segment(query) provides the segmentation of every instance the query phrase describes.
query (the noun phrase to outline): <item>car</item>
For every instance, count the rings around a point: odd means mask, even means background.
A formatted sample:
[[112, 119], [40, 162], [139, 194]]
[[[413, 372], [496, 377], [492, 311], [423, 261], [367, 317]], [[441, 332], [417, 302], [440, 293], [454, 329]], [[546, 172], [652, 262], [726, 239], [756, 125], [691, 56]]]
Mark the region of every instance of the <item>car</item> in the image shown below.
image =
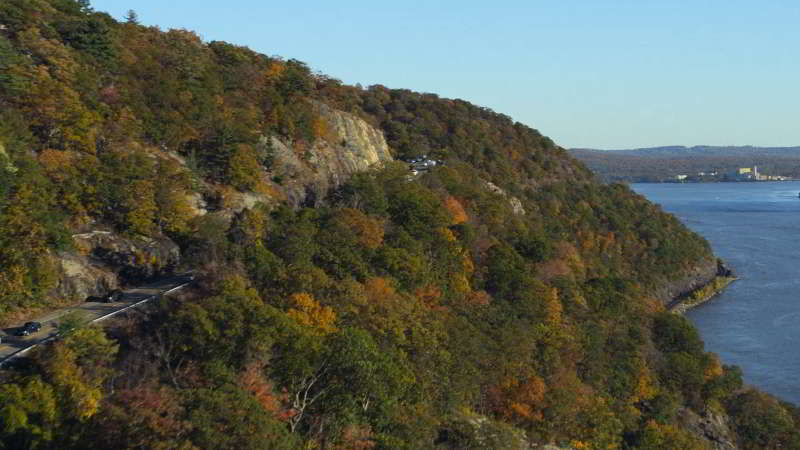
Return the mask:
[[26, 336], [32, 333], [35, 333], [41, 330], [41, 323], [37, 322], [26, 322], [23, 326], [19, 328], [15, 333], [19, 336]]
[[123, 293], [122, 291], [118, 289], [114, 289], [102, 297], [102, 301], [106, 303], [109, 303], [119, 301], [122, 297]]

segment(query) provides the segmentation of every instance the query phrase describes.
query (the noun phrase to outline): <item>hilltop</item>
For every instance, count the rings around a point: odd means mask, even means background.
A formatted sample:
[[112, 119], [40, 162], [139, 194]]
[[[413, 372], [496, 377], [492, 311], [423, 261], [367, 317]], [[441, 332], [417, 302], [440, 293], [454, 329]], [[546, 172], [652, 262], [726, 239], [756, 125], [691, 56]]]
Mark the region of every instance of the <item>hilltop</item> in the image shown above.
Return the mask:
[[583, 162], [601, 179], [607, 181], [638, 182], [655, 182], [675, 180], [677, 175], [685, 175], [702, 180], [703, 176], [698, 177], [699, 173], [717, 172], [718, 176], [707, 178], [712, 181], [723, 181], [726, 175], [740, 168], [757, 166], [762, 173], [794, 179], [800, 178], [800, 147], [711, 146], [666, 146], [660, 147], [618, 150], [570, 149], [571, 154]]
[[[312, 71], [304, 62], [265, 55], [225, 42], [203, 42], [194, 32], [141, 26], [131, 17], [125, 24], [76, 0], [4, 0], [0, 10], [0, 321], [17, 320], [140, 281], [191, 269], [198, 278], [193, 290], [177, 298], [165, 298], [103, 327], [73, 327], [61, 340], [36, 350], [28, 364], [0, 374], [0, 446], [7, 448], [264, 448], [395, 449], [530, 448], [549, 443], [575, 448], [758, 448], [796, 445], [800, 415], [794, 407], [742, 385], [741, 372], [705, 350], [697, 332], [686, 319], [667, 311], [665, 304], [712, 281], [718, 265], [707, 242], [626, 186], [600, 184], [583, 164], [537, 130], [466, 101], [381, 86], [353, 87]], [[413, 175], [406, 161], [434, 159], [437, 165]]]

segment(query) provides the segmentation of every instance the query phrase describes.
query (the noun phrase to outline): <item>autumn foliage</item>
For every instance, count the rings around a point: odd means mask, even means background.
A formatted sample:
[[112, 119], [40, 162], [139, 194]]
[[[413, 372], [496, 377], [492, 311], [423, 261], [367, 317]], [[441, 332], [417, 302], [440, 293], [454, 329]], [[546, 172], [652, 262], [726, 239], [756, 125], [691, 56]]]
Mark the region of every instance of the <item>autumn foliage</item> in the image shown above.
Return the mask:
[[[180, 298], [165, 297], [108, 322], [108, 329], [81, 328], [32, 354], [29, 364], [0, 373], [0, 448], [314, 449], [523, 448], [546, 443], [575, 448], [704, 448], [707, 443], [681, 421], [688, 415], [725, 414], [741, 448], [797, 448], [800, 413], [792, 406], [742, 386], [742, 373], [707, 351], [693, 326], [652, 299], [662, 286], [713, 260], [708, 243], [624, 185], [602, 185], [550, 139], [502, 114], [462, 101], [381, 86], [354, 87], [313, 71], [301, 61], [267, 56], [226, 42], [205, 42], [196, 33], [119, 22], [81, 0], [4, 0], [0, 2], [0, 319], [63, 301], [50, 296], [66, 272], [59, 257], [90, 250], [76, 248], [71, 235], [95, 228], [133, 237], [171, 239], [180, 247], [182, 269], [195, 269], [198, 281]], [[336, 181], [336, 187], [309, 207], [275, 194], [273, 204], [252, 206], [241, 192], [276, 192], [284, 180], [272, 173], [276, 160], [271, 138], [278, 138], [301, 158], [334, 133], [319, 114], [320, 104], [355, 114], [384, 133], [395, 160], [426, 156], [445, 163], [413, 178], [402, 161]], [[203, 201], [209, 210], [200, 215], [193, 204]], [[505, 196], [487, 189], [487, 181], [503, 189]], [[352, 143], [332, 142], [334, 148], [352, 147]]]

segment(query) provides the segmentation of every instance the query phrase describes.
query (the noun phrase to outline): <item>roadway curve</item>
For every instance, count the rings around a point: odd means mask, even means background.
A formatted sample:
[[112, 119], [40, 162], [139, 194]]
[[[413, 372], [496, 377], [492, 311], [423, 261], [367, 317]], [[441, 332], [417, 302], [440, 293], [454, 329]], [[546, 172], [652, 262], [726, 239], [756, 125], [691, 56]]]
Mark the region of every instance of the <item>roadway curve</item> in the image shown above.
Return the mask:
[[88, 301], [80, 305], [56, 310], [32, 320], [41, 323], [42, 327], [39, 332], [23, 337], [15, 336], [14, 332], [23, 325], [21, 324], [17, 327], [11, 327], [0, 330], [0, 337], [2, 341], [0, 345], [0, 366], [26, 353], [37, 345], [53, 340], [57, 337], [57, 329], [60, 318], [68, 314], [77, 313], [88, 322], [99, 322], [125, 310], [147, 302], [158, 296], [176, 291], [190, 284], [194, 278], [190, 273], [161, 279], [139, 287], [125, 290], [119, 301], [110, 303], [104, 303]]

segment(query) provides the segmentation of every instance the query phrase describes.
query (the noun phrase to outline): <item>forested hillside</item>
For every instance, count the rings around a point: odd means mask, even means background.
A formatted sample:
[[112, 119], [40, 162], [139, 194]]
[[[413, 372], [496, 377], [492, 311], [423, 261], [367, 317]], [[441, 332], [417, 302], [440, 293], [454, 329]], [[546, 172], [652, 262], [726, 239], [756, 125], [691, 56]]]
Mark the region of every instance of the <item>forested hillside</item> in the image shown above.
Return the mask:
[[[225, 42], [204, 42], [193, 32], [140, 26], [133, 18], [122, 24], [79, 0], [1, 0], [0, 17], [0, 322], [84, 299], [59, 296], [70, 258], [88, 260], [86, 244], [73, 235], [99, 230], [121, 239], [175, 242], [181, 262], [161, 265], [156, 254], [135, 254], [125, 265], [155, 267], [140, 277], [191, 269], [199, 275], [193, 291], [178, 298], [165, 298], [104, 328], [79, 327], [14, 369], [0, 372], [0, 448], [403, 449], [524, 449], [548, 442], [572, 448], [702, 449], [707, 448], [798, 448], [800, 411], [743, 385], [740, 371], [705, 351], [695, 329], [682, 317], [666, 312], [656, 293], [667, 284], [717, 264], [706, 241], [623, 185], [602, 185], [567, 152], [533, 129], [468, 102], [377, 86], [361, 89], [313, 72], [302, 62], [263, 55]], [[360, 173], [331, 173], [330, 191], [292, 198], [306, 173], [323, 171], [318, 150], [346, 153], [366, 144], [334, 134], [336, 116], [369, 135], [353, 115], [383, 134], [396, 161], [423, 155], [445, 162], [415, 178], [403, 162], [386, 160]], [[119, 283], [131, 280], [120, 270]]]

